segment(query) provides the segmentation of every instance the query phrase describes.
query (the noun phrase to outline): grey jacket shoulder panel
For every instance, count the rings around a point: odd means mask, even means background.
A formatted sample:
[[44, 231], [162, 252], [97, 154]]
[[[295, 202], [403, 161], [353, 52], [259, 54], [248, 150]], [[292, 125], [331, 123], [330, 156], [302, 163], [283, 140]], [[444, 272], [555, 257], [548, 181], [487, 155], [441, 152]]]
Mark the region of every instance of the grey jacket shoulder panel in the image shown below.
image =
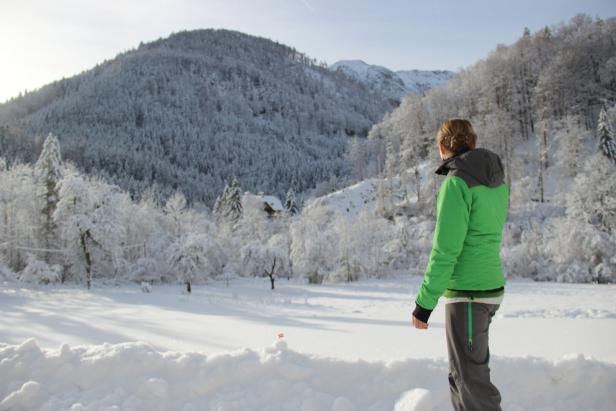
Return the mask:
[[435, 173], [443, 175], [449, 174], [457, 176], [463, 179], [467, 184], [469, 188], [478, 185], [482, 185], [490, 187], [496, 187], [504, 183], [504, 169], [500, 157], [494, 152], [488, 149], [479, 147], [472, 150], [468, 150], [458, 153], [447, 159], [438, 167]]

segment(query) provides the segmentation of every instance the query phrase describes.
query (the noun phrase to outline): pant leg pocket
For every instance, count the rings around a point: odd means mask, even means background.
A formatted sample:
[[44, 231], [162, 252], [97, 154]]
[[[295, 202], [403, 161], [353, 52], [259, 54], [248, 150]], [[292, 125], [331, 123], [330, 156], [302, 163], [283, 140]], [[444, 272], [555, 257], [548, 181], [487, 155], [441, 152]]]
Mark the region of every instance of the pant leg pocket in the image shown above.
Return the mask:
[[470, 317], [467, 333], [469, 335], [468, 342], [467, 352], [468, 362], [476, 366], [481, 366], [488, 363], [489, 359], [489, 314], [487, 306], [484, 304], [474, 302], [469, 310], [468, 316]]
[[473, 348], [473, 305], [472, 301], [468, 301], [467, 304], [467, 328], [466, 332], [467, 336], [467, 344], [468, 350], [472, 352]]

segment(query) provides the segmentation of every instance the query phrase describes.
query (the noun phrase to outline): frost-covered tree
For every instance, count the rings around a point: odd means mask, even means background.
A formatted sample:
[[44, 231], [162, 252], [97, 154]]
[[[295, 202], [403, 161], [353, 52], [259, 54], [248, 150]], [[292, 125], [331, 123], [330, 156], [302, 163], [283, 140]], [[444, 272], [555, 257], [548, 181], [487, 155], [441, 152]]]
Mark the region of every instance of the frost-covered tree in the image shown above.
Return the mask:
[[598, 120], [597, 129], [597, 133], [599, 137], [599, 146], [601, 151], [606, 157], [615, 162], [616, 162], [616, 142], [613, 131], [609, 123], [605, 106], [603, 106], [600, 112]]
[[139, 283], [145, 282], [149, 284], [162, 281], [163, 275], [160, 262], [156, 259], [151, 257], [140, 257], [130, 266], [130, 270], [128, 274], [128, 278], [133, 281]]
[[289, 276], [288, 271], [290, 268], [289, 259], [288, 240], [286, 235], [281, 233], [274, 235], [265, 242], [254, 240], [244, 245], [240, 251], [242, 262], [242, 272], [259, 277], [269, 277], [271, 289], [275, 289], [275, 281], [281, 273], [287, 272], [287, 277]]
[[567, 116], [563, 122], [563, 128], [559, 134], [559, 139], [561, 140], [560, 149], [558, 156], [559, 161], [566, 171], [569, 177], [575, 177], [581, 168], [581, 162], [587, 154], [584, 149], [584, 145], [588, 132], [581, 127], [579, 117]]
[[241, 197], [242, 195], [239, 181], [234, 177], [230, 185], [226, 185], [221, 195], [217, 199], [213, 209], [213, 213], [218, 224], [226, 226], [229, 228], [234, 229], [236, 224], [242, 215], [242, 208]]
[[348, 154], [348, 159], [350, 163], [353, 175], [357, 180], [362, 180], [367, 177], [368, 169], [368, 158], [369, 156], [367, 151], [368, 147], [364, 140], [362, 140], [358, 137], [353, 137], [349, 145]]
[[125, 239], [126, 232], [122, 217], [122, 210], [117, 206], [124, 202], [120, 198], [127, 195], [113, 186], [108, 185], [97, 179], [86, 179], [78, 175], [69, 175], [60, 180], [59, 199], [53, 218], [59, 229], [62, 240], [66, 247], [66, 253], [65, 258], [71, 274], [75, 279], [85, 279], [87, 287], [91, 287], [92, 279], [98, 276], [105, 277], [111, 277], [117, 274], [116, 269], [122, 266], [122, 250], [121, 246]]
[[398, 254], [392, 254], [388, 245], [396, 236], [396, 229], [392, 223], [364, 208], [358, 215], [353, 217], [343, 216], [339, 214], [332, 224], [332, 229], [335, 233], [338, 240], [335, 249], [336, 254], [334, 267], [327, 275], [328, 281], [352, 281], [369, 277], [381, 277], [388, 273], [388, 261], [399, 258]]
[[0, 170], [0, 259], [14, 272], [21, 272], [26, 264], [29, 250], [23, 250], [31, 245], [37, 245], [41, 243], [39, 229], [32, 230], [32, 227], [40, 228], [40, 203], [35, 200], [37, 187], [32, 166], [25, 164], [17, 163]]
[[392, 139], [388, 139], [385, 144], [386, 148], [386, 161], [385, 170], [386, 176], [390, 177], [395, 175], [400, 169], [400, 144], [398, 140]]
[[421, 159], [422, 147], [417, 140], [409, 136], [403, 140], [401, 148], [400, 159], [401, 162], [400, 173], [404, 185], [409, 188], [406, 192], [408, 199], [408, 195], [411, 190], [414, 192], [417, 204], [421, 201], [421, 177], [419, 171], [419, 167]]
[[201, 282], [207, 279], [221, 274], [226, 261], [226, 254], [215, 239], [210, 234], [188, 234], [181, 237], [171, 244], [167, 252], [167, 261], [171, 270], [174, 272], [178, 280], [184, 284], [188, 293], [192, 292], [192, 283]]
[[408, 231], [409, 222], [407, 216], [402, 216], [394, 218], [394, 227], [387, 226], [384, 234], [387, 241], [383, 247], [384, 255], [384, 259], [388, 268], [392, 270], [407, 269], [411, 256], [409, 250], [412, 246], [410, 242]]
[[616, 269], [616, 165], [601, 152], [597, 152], [587, 159], [582, 172], [578, 174], [566, 198], [566, 216], [551, 222], [548, 248], [555, 261], [562, 267], [573, 263], [578, 269], [577, 273], [571, 273], [563, 280], [578, 281], [615, 282]]
[[216, 222], [220, 224], [222, 220], [223, 216], [223, 211], [226, 206], [227, 198], [228, 198], [229, 188], [228, 183], [224, 188], [222, 192], [216, 199], [214, 205], [212, 209], [212, 214], [214, 215]]
[[180, 192], [176, 192], [173, 196], [168, 199], [165, 205], [164, 212], [170, 217], [173, 222], [174, 234], [176, 237], [180, 235], [181, 229], [181, 220], [186, 210], [186, 199], [184, 195]]
[[0, 280], [13, 280], [16, 276], [16, 274], [11, 270], [1, 261], [0, 262]]
[[238, 241], [249, 242], [253, 240], [257, 240], [262, 243], [266, 241], [274, 232], [274, 221], [268, 218], [267, 212], [265, 211], [262, 197], [248, 192], [243, 194], [241, 201], [242, 213], [236, 225], [236, 229], [233, 235], [236, 236]]
[[294, 215], [298, 213], [298, 208], [296, 202], [296, 198], [295, 193], [292, 187], [287, 191], [285, 202], [285, 209], [290, 215]]
[[377, 189], [375, 203], [375, 210], [374, 208], [375, 215], [386, 218], [393, 218], [393, 204], [392, 191], [390, 187], [390, 182], [383, 178], [384, 179], [378, 179], [377, 184]]
[[335, 257], [337, 253], [336, 245], [338, 241], [336, 234], [331, 225], [338, 213], [335, 209], [328, 206], [320, 206], [308, 205], [303, 211], [300, 218], [292, 222], [290, 226], [290, 238], [291, 244], [290, 255], [295, 273], [308, 278], [310, 283], [321, 283], [328, 273], [335, 269]]
[[[225, 249], [239, 251], [230, 255], [229, 269], [245, 276], [263, 276], [266, 268], [271, 272], [272, 261], [264, 262], [265, 258], [271, 255], [278, 255], [274, 274], [283, 271], [290, 277], [288, 258], [288, 219], [268, 218], [268, 214], [264, 209], [262, 196], [246, 192], [242, 195], [242, 215], [236, 225], [236, 229], [231, 233], [223, 231], [220, 238], [225, 242]], [[287, 244], [279, 244], [274, 247], [286, 249], [286, 255], [273, 253], [271, 243], [274, 239], [285, 239]]]
[[585, 173], [576, 178], [567, 202], [567, 214], [573, 218], [578, 218], [597, 227], [601, 231], [611, 234], [616, 233], [616, 166], [602, 152], [595, 154], [587, 159], [584, 169]]
[[338, 255], [337, 256], [337, 267], [329, 277], [332, 279], [340, 279], [348, 282], [355, 281], [366, 274], [367, 266], [365, 258], [365, 254], [362, 254], [360, 244], [366, 240], [360, 236], [364, 233], [357, 232], [361, 229], [354, 218], [338, 214], [333, 224], [333, 227], [339, 240], [337, 246]]
[[[41, 203], [42, 225], [41, 236], [43, 247], [49, 249], [56, 239], [56, 226], [53, 220], [53, 214], [59, 200], [58, 187], [58, 183], [62, 177], [62, 162], [61, 158], [60, 145], [57, 137], [50, 133], [47, 137], [44, 142], [42, 151], [35, 165], [35, 169], [37, 184], [37, 196]], [[45, 262], [50, 263], [52, 255], [54, 254], [46, 252], [45, 254]]]
[[242, 194], [240, 186], [239, 181], [234, 177], [230, 186], [229, 187], [229, 192], [225, 204], [227, 208], [224, 211], [225, 218], [232, 224], [234, 224], [238, 221], [242, 214], [242, 207], [241, 198]]

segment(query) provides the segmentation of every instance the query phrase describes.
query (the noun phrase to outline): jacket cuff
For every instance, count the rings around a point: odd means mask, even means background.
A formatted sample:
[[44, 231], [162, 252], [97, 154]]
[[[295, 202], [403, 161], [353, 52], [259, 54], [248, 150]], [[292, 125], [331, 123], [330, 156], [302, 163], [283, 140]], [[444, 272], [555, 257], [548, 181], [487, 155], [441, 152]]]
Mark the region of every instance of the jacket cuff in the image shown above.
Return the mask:
[[419, 304], [415, 303], [415, 308], [413, 312], [413, 316], [414, 316], [421, 321], [425, 323], [427, 323], [430, 316], [433, 310], [426, 309], [420, 306]]

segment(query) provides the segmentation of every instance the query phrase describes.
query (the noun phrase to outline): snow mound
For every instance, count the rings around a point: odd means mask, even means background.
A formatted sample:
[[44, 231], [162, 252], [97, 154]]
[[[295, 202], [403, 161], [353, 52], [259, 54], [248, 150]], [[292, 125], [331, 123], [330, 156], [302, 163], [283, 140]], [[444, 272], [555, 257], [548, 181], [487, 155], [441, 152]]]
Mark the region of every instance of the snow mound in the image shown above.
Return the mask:
[[399, 400], [395, 403], [394, 411], [435, 411], [436, 409], [433, 403], [433, 400], [431, 392], [425, 389], [417, 388], [404, 393]]
[[[446, 410], [450, 408], [447, 381], [447, 362], [441, 359], [407, 359], [391, 362], [348, 361], [299, 353], [288, 348], [284, 339], [258, 352], [247, 349], [210, 356], [199, 353], [160, 352], [143, 343], [132, 343], [74, 346], [63, 345], [57, 350], [42, 350], [32, 338], [19, 345], [0, 345], [0, 410], [168, 410], [291, 410], [314, 411], [393, 410], [397, 411]], [[512, 358], [492, 357], [493, 378], [503, 394], [503, 410], [610, 410], [616, 401], [616, 364], [603, 362], [577, 355], [553, 362], [536, 358]]]
[[561, 318], [584, 319], [609, 319], [616, 318], [616, 310], [611, 310], [591, 308], [545, 308], [547, 309], [515, 310], [511, 310], [500, 314], [500, 317], [507, 318]]

